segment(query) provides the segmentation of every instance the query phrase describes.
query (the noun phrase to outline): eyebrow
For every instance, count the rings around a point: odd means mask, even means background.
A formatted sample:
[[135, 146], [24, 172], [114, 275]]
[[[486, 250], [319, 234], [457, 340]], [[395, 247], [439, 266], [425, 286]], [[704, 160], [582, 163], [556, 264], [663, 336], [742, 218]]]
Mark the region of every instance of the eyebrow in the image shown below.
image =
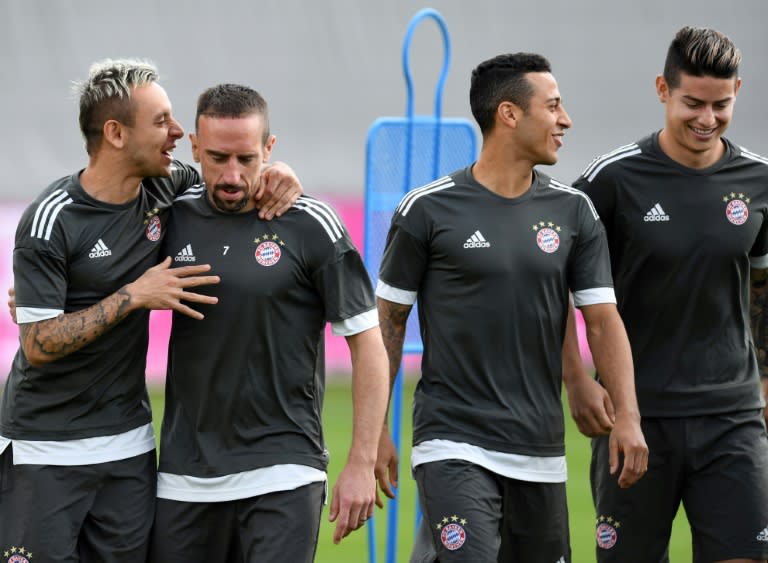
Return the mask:
[[[707, 103], [706, 101], [687, 94], [682, 96], [683, 98], [693, 102], [700, 103]], [[735, 96], [727, 96], [727, 97], [719, 100], [715, 100], [713, 103], [717, 104], [727, 102], [732, 100]]]

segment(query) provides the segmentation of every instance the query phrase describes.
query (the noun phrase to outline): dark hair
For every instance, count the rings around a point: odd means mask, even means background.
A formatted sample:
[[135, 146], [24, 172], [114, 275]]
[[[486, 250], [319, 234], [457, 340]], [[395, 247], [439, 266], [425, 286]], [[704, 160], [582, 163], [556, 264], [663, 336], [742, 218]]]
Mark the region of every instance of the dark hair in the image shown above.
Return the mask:
[[501, 54], [480, 64], [472, 71], [470, 93], [470, 105], [472, 113], [483, 134], [492, 130], [495, 120], [495, 113], [500, 103], [507, 101], [514, 103], [527, 112], [530, 99], [533, 94], [533, 89], [525, 74], [533, 72], [551, 72], [551, 66], [548, 60], [541, 55], [530, 53]]
[[262, 115], [264, 127], [263, 136], [263, 142], [266, 143], [270, 136], [269, 127], [268, 108], [266, 100], [256, 91], [246, 86], [235, 84], [220, 84], [204, 91], [198, 98], [195, 125], [197, 131], [200, 116], [207, 116], [217, 118], [234, 118], [255, 114]]
[[150, 84], [157, 81], [158, 77], [157, 69], [151, 62], [134, 59], [122, 59], [118, 60], [106, 59], [92, 64], [87, 79], [74, 85], [79, 95], [79, 124], [85, 143], [87, 152], [90, 156], [102, 140], [104, 123], [112, 118], [128, 126], [134, 126], [135, 108], [132, 102], [132, 93], [134, 88]]
[[678, 31], [668, 49], [663, 76], [671, 90], [679, 86], [681, 72], [697, 77], [710, 76], [717, 78], [737, 78], [739, 65], [741, 61], [741, 53], [730, 39], [720, 32], [709, 28], [701, 28], [686, 26]]

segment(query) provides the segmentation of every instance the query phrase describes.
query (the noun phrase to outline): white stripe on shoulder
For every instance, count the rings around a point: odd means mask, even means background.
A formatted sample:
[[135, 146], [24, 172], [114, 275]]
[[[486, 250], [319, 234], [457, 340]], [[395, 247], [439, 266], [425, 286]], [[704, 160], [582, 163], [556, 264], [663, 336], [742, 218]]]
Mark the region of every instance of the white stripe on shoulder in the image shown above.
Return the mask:
[[768, 165], [768, 158], [764, 157], [745, 148], [740, 146], [741, 155], [746, 158], [760, 162]]
[[599, 216], [590, 198], [582, 191], [553, 179], [551, 179], [548, 187], [582, 197], [587, 203], [594, 219], [598, 221]]
[[41, 202], [35, 212], [33, 223], [30, 235], [34, 238], [42, 238], [49, 240], [56, 217], [63, 207], [73, 201], [64, 190], [56, 189], [48, 197]]
[[591, 182], [594, 178], [603, 168], [609, 164], [627, 157], [642, 153], [642, 151], [636, 143], [630, 143], [603, 155], [596, 157], [585, 169], [582, 173], [582, 176]]
[[329, 236], [332, 242], [335, 242], [341, 238], [343, 234], [344, 228], [342, 223], [338, 216], [331, 206], [317, 199], [307, 196], [300, 196], [293, 206], [306, 212], [318, 221]]
[[455, 186], [455, 183], [451, 177], [447, 176], [438, 179], [424, 186], [411, 190], [405, 195], [396, 209], [396, 213], [401, 213], [404, 217], [408, 213], [414, 202], [423, 196]]
[[188, 188], [180, 195], [174, 198], [174, 202], [184, 200], [200, 199], [206, 192], [206, 188], [205, 184], [198, 184]]

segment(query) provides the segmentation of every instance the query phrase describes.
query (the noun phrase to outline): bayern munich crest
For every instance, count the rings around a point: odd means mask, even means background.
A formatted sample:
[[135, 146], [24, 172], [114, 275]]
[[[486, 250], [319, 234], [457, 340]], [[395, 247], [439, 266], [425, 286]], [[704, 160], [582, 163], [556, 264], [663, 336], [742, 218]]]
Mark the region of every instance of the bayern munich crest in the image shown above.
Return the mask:
[[723, 201], [727, 203], [726, 208], [726, 216], [730, 223], [738, 226], [743, 224], [748, 220], [749, 214], [748, 203], [750, 202], [750, 198], [746, 197], [745, 194], [732, 192], [732, 193], [723, 197]]
[[3, 563], [30, 563], [30, 559], [32, 559], [32, 552], [22, 547], [11, 546], [13, 547], [3, 549]]
[[269, 267], [275, 265], [280, 260], [282, 253], [280, 246], [274, 242], [270, 241], [264, 241], [258, 245], [255, 251], [255, 259], [260, 265]]
[[160, 239], [161, 235], [161, 223], [160, 218], [156, 215], [152, 215], [146, 222], [147, 225], [145, 231], [146, 236], [151, 242], [156, 242]]
[[617, 528], [620, 528], [620, 523], [611, 517], [605, 517], [601, 516], [598, 520], [598, 524], [596, 530], [596, 539], [598, 547], [602, 549], [610, 549], [614, 547], [618, 539], [618, 533]]
[[451, 551], [457, 550], [463, 546], [467, 538], [467, 534], [466, 530], [467, 520], [456, 515], [450, 517], [444, 516], [440, 522], [436, 524], [436, 528], [440, 531], [440, 539], [445, 548]]
[[560, 235], [561, 227], [551, 222], [540, 221], [539, 223], [533, 225], [533, 229], [536, 233], [536, 241], [539, 248], [546, 253], [550, 254], [556, 252], [560, 245]]

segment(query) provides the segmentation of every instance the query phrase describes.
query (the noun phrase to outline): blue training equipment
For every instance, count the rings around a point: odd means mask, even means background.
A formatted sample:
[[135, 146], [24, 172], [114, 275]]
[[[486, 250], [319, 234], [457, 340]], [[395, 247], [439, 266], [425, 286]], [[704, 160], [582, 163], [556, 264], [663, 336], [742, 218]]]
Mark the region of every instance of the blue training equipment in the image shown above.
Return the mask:
[[[442, 94], [450, 62], [451, 53], [449, 36], [445, 22], [436, 10], [427, 8], [420, 11], [413, 17], [407, 29], [402, 50], [402, 62], [407, 91], [406, 115], [402, 117], [382, 117], [375, 120], [369, 129], [367, 138], [364, 216], [364, 256], [367, 269], [375, 285], [378, 278], [378, 271], [393, 212], [401, 199], [409, 189], [426, 184], [442, 176], [472, 163], [477, 157], [476, 135], [472, 122], [464, 118], [442, 118]], [[409, 64], [410, 43], [416, 26], [427, 18], [436, 22], [442, 34], [444, 49], [443, 67], [436, 86], [434, 115], [415, 115], [412, 79]], [[398, 373], [392, 393], [391, 434], [397, 450], [401, 452], [402, 386], [402, 367]], [[396, 563], [398, 499], [388, 500], [386, 563]], [[403, 354], [420, 354], [423, 350], [418, 327], [418, 315], [415, 305], [408, 319]], [[377, 559], [375, 516], [368, 521], [369, 563], [376, 563]], [[417, 524], [420, 515], [417, 506]]]

